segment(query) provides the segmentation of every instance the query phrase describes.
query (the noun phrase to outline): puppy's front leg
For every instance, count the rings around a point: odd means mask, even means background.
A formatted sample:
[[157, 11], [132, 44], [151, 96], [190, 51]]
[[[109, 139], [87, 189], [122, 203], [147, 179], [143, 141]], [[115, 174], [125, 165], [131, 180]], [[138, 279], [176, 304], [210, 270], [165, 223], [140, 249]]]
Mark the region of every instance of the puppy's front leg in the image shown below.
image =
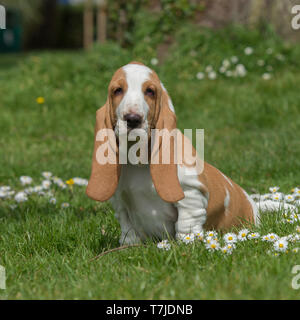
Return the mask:
[[175, 225], [176, 234], [176, 238], [181, 239], [185, 235], [191, 233], [197, 233], [203, 230], [203, 226], [206, 221], [206, 210], [208, 203], [208, 195], [204, 195], [201, 191], [202, 187], [201, 183], [198, 179], [198, 175], [185, 175], [184, 167], [178, 166], [178, 177], [182, 188], [184, 192], [185, 198], [176, 203], [176, 206], [178, 210], [178, 219]]

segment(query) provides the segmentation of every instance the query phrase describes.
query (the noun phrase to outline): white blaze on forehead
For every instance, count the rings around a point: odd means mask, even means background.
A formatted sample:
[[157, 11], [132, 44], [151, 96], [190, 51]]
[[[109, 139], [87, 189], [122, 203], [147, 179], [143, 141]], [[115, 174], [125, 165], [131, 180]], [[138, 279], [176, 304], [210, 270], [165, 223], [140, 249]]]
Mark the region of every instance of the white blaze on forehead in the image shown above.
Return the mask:
[[141, 115], [146, 119], [149, 108], [147, 103], [144, 98], [144, 94], [142, 91], [142, 87], [144, 82], [150, 79], [151, 69], [145, 66], [136, 64], [128, 64], [123, 67], [125, 74], [126, 80], [128, 87], [125, 95], [117, 109], [117, 114], [121, 120], [125, 114], [131, 112], [135, 112]]
[[[175, 109], [173, 104], [168, 94], [168, 105], [170, 109], [173, 113], [175, 113]], [[162, 82], [160, 82], [163, 89], [167, 94], [167, 91]]]

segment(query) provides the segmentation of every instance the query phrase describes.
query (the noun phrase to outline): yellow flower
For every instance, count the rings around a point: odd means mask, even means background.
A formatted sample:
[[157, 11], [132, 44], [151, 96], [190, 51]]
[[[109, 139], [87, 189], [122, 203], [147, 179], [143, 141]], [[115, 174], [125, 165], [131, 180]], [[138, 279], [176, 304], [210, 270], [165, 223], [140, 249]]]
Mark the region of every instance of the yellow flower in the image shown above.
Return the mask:
[[44, 97], [38, 97], [36, 100], [37, 103], [40, 104], [44, 104], [45, 102], [45, 101]]
[[70, 185], [74, 185], [74, 180], [72, 179], [69, 180], [68, 181], [67, 179], [66, 184], [72, 186]]

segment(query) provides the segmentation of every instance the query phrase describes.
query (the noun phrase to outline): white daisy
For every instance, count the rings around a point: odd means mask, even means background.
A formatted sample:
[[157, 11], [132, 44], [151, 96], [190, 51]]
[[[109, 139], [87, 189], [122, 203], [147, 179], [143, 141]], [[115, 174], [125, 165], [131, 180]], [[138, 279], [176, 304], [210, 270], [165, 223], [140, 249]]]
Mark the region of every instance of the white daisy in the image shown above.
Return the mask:
[[288, 243], [287, 240], [286, 240], [282, 238], [278, 239], [278, 240], [274, 242], [273, 246], [275, 251], [280, 252], [284, 252], [286, 251], [288, 247]]
[[87, 186], [88, 184], [88, 180], [86, 179], [81, 178], [77, 177], [75, 177], [74, 179], [73, 177], [74, 184], [81, 186]]
[[293, 247], [292, 252], [297, 253], [299, 252], [299, 248], [297, 247], [295, 248], [294, 249]]
[[277, 201], [279, 201], [283, 199], [283, 194], [278, 192], [274, 193], [272, 196], [272, 200]]
[[253, 48], [251, 47], [247, 47], [244, 49], [244, 53], [247, 55], [251, 55], [253, 52]]
[[235, 243], [237, 241], [237, 237], [236, 234], [232, 233], [228, 233], [224, 235], [223, 238], [226, 243]]
[[295, 198], [293, 195], [289, 194], [285, 196], [284, 199], [286, 202], [292, 202], [296, 199]]
[[270, 80], [271, 78], [271, 74], [269, 73], [265, 73], [262, 75], [262, 79], [265, 80]]
[[221, 73], [225, 73], [227, 69], [226, 68], [226, 67], [222, 65], [219, 69], [220, 74]]
[[215, 231], [207, 231], [205, 235], [207, 237], [216, 238], [217, 236], [217, 232]]
[[52, 173], [50, 172], [42, 172], [42, 176], [46, 179], [48, 180], [49, 179], [52, 177]]
[[232, 56], [230, 59], [233, 64], [234, 62], [234, 64], [238, 62], [238, 57], [236, 56]]
[[217, 77], [217, 75], [215, 71], [212, 71], [208, 73], [208, 78], [211, 80], [215, 80]]
[[204, 237], [204, 232], [203, 231], [199, 231], [199, 232], [194, 233], [195, 236], [198, 240], [203, 241]]
[[168, 242], [168, 240], [162, 240], [161, 242], [157, 243], [157, 247], [160, 249], [167, 250], [169, 250], [171, 246]]
[[280, 188], [281, 187], [275, 186], [273, 187], [271, 187], [269, 188], [270, 192], [275, 193], [277, 193]]
[[14, 199], [16, 199], [14, 200], [20, 203], [22, 202], [26, 202], [28, 200], [27, 196], [25, 192], [19, 192], [15, 195]]
[[218, 241], [214, 240], [211, 240], [209, 244], [208, 242], [205, 246], [207, 250], [208, 249], [210, 251], [214, 251], [219, 249], [220, 247], [220, 243], [219, 245]]
[[70, 204], [65, 202], [66, 203], [62, 203], [61, 206], [63, 208], [69, 208]]
[[241, 64], [239, 64], [236, 66], [236, 70], [237, 76], [243, 77], [245, 76], [247, 72], [245, 66]]
[[220, 247], [221, 252], [225, 254], [232, 254], [233, 250], [232, 249], [228, 249], [228, 248], [229, 247], [225, 246], [221, 248]]
[[208, 65], [205, 69], [206, 72], [208, 73], [213, 71], [213, 67], [210, 65]]
[[151, 64], [155, 66], [156, 65], [157, 65], [159, 61], [158, 60], [157, 58], [152, 58], [150, 61]]
[[266, 236], [268, 236], [270, 242], [273, 242], [279, 239], [279, 236], [276, 234], [274, 233], [270, 233]]
[[296, 232], [300, 233], [300, 226], [296, 226]]
[[228, 59], [224, 59], [222, 62], [222, 66], [225, 66], [223, 67], [228, 68], [230, 65], [230, 61]]
[[33, 180], [32, 179], [31, 177], [27, 176], [21, 176], [20, 179], [21, 184], [24, 185], [31, 184]]
[[196, 74], [196, 78], [199, 80], [201, 80], [205, 78], [205, 74], [203, 72], [199, 72]]
[[240, 231], [238, 235], [238, 240], [241, 241], [245, 241], [247, 240], [247, 236], [249, 232], [249, 230], [247, 229], [244, 229], [240, 230]]
[[249, 240], [254, 239], [258, 239], [260, 236], [260, 234], [256, 232], [257, 233], [254, 232], [249, 234], [248, 235], [248, 239], [251, 239]]
[[55, 205], [57, 201], [56, 202], [56, 198], [50, 198], [49, 202], [50, 204], [54, 204]]
[[42, 188], [45, 189], [49, 189], [51, 185], [51, 181], [49, 180], [46, 180], [42, 181]]
[[260, 66], [264, 66], [265, 65], [265, 61], [261, 59], [260, 58], [257, 62], [257, 65]]
[[193, 243], [195, 239], [195, 237], [193, 233], [189, 234], [188, 234], [183, 237], [182, 241], [187, 244]]

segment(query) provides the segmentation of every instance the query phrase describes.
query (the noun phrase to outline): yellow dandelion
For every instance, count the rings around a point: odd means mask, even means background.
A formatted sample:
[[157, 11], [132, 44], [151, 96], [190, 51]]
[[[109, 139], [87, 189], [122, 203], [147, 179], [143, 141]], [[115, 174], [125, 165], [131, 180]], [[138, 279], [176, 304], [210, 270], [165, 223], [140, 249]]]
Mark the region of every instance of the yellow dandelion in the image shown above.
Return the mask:
[[44, 104], [45, 102], [45, 98], [43, 97], [38, 97], [36, 100], [37, 103], [40, 104]]
[[70, 179], [66, 181], [66, 184], [71, 186], [74, 185], [74, 180], [72, 179]]

